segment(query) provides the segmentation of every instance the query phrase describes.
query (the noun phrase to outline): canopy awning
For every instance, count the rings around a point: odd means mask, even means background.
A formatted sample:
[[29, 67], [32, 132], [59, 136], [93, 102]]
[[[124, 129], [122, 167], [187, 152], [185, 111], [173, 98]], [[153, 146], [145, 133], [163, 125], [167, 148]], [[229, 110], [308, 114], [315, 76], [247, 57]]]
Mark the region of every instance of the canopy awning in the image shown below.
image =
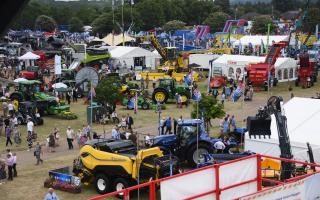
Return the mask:
[[27, 52], [27, 53], [17, 58], [20, 60], [36, 60], [40, 58], [40, 56], [35, 54], [31, 52]]

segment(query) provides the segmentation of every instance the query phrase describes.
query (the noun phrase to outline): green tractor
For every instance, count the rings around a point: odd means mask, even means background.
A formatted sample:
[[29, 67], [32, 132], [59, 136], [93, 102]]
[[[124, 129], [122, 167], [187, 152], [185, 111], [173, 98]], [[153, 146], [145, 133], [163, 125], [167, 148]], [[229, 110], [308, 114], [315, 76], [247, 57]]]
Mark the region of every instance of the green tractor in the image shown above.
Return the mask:
[[183, 104], [188, 104], [188, 102], [191, 96], [189, 87], [188, 87], [184, 85], [177, 85], [175, 79], [171, 78], [161, 78], [163, 79], [159, 79], [159, 86], [156, 88], [154, 90], [152, 94], [152, 99], [154, 103], [157, 103], [158, 102], [162, 104], [167, 102], [169, 98], [170, 99], [174, 99], [176, 94], [182, 95], [181, 96], [181, 100]]
[[27, 101], [35, 102], [39, 113], [42, 115], [45, 113], [50, 114], [55, 114], [64, 111], [68, 111], [70, 110], [70, 106], [66, 105], [62, 105], [57, 102], [55, 97], [42, 92], [40, 92], [41, 82], [36, 80], [27, 80], [29, 81], [25, 81], [19, 82], [18, 88], [9, 96], [12, 101], [20, 103], [20, 102]]

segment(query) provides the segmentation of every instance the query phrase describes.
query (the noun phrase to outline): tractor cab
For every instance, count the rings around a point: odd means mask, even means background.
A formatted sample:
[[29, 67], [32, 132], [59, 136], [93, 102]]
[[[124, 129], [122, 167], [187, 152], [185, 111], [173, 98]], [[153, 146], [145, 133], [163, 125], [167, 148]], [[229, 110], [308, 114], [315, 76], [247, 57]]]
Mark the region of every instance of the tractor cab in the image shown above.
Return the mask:
[[36, 80], [27, 80], [29, 81], [25, 81], [19, 82], [18, 88], [17, 86], [16, 91], [11, 94], [10, 99], [12, 100], [16, 100], [20, 102], [25, 100], [26, 101], [30, 101], [34, 100], [35, 94], [36, 92], [40, 92], [40, 86], [41, 82]]
[[21, 78], [25, 78], [31, 80], [37, 79], [38, 77], [38, 71], [41, 69], [37, 66], [30, 66], [26, 67], [26, 70], [21, 71], [19, 75], [20, 75]]

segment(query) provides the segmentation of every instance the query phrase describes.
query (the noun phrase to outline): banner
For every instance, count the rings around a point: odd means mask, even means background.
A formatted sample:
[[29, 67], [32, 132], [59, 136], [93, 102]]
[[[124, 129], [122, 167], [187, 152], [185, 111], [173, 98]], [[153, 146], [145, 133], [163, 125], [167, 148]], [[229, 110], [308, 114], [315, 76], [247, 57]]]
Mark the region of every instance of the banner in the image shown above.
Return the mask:
[[54, 64], [55, 62], [54, 67], [55, 65], [54, 69], [55, 75], [61, 75], [61, 56], [55, 55]]
[[262, 191], [239, 199], [240, 200], [280, 200], [278, 199], [287, 200], [311, 200], [320, 199], [320, 174], [316, 174], [301, 180], [299, 180], [295, 182], [283, 185]]

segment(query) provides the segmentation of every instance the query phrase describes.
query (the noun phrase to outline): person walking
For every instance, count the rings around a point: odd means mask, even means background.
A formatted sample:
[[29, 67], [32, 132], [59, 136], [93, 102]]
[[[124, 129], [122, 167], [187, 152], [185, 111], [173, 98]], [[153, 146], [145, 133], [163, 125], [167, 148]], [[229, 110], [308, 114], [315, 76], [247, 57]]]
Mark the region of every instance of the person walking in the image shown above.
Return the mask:
[[43, 153], [41, 146], [39, 142], [38, 141], [35, 147], [34, 156], [36, 157], [37, 161], [36, 165], [39, 165], [40, 161], [42, 165], [43, 161], [41, 158], [41, 156]]
[[149, 78], [149, 74], [147, 72], [146, 78], [145, 82], [146, 80], [146, 89], [148, 90], [149, 83], [150, 79]]
[[17, 158], [16, 153], [13, 153], [13, 157], [12, 155], [13, 159], [13, 177], [17, 177], [17, 168], [16, 170], [17, 162]]
[[6, 117], [7, 117], [8, 109], [8, 103], [5, 101], [3, 101], [2, 106], [3, 112], [3, 116]]
[[11, 134], [12, 136], [12, 131], [10, 127], [11, 126], [6, 126], [5, 130], [6, 140], [6, 148], [10, 142], [11, 145], [12, 147]]
[[54, 133], [50, 133], [48, 137], [48, 141], [49, 151], [50, 153], [54, 152], [55, 142], [55, 140]]
[[13, 129], [14, 142], [18, 145], [21, 144], [21, 134], [17, 126], [15, 125]]
[[160, 120], [159, 124], [160, 134], [163, 135], [164, 133], [165, 122], [165, 118], [164, 117]]
[[221, 104], [224, 105], [225, 99], [226, 97], [224, 91], [221, 95]]
[[7, 154], [7, 159], [8, 173], [8, 180], [11, 181], [13, 180], [13, 162], [14, 164], [13, 156], [9, 154]]
[[67, 137], [67, 141], [69, 150], [73, 149], [73, 142], [74, 136], [73, 129], [71, 129], [70, 125], [67, 129], [66, 133]]
[[144, 90], [144, 78], [142, 77], [141, 76], [140, 83], [141, 90]]
[[154, 76], [152, 80], [152, 86], [154, 90], [156, 87], [156, 80]]
[[59, 200], [58, 196], [55, 194], [57, 193], [55, 193], [53, 188], [49, 188], [48, 191], [48, 192], [45, 197], [44, 200]]
[[28, 147], [29, 147], [28, 151], [30, 151], [32, 147], [33, 141], [33, 132], [34, 124], [30, 118], [28, 119], [27, 128], [27, 135]]
[[1, 159], [0, 160], [0, 184], [1, 186], [4, 182], [4, 181], [7, 177], [5, 167], [5, 160]]
[[8, 111], [10, 116], [12, 116], [14, 113], [14, 106], [11, 100], [8, 104]]
[[128, 114], [130, 113], [127, 113], [126, 124], [128, 129], [132, 129], [132, 125], [134, 124], [133, 118]]
[[233, 114], [230, 120], [230, 124], [232, 128], [233, 131], [235, 131], [236, 127], [236, 122], [235, 117]]
[[174, 130], [173, 128], [174, 134], [175, 136], [176, 134], [178, 123], [178, 121], [174, 118], [173, 117]]
[[66, 99], [69, 106], [71, 102], [71, 93], [69, 92], [66, 93]]
[[77, 102], [77, 97], [78, 89], [77, 88], [73, 88], [72, 91], [73, 102]]
[[169, 117], [165, 122], [166, 129], [165, 134], [169, 133], [170, 134], [171, 133], [172, 125], [171, 117]]

